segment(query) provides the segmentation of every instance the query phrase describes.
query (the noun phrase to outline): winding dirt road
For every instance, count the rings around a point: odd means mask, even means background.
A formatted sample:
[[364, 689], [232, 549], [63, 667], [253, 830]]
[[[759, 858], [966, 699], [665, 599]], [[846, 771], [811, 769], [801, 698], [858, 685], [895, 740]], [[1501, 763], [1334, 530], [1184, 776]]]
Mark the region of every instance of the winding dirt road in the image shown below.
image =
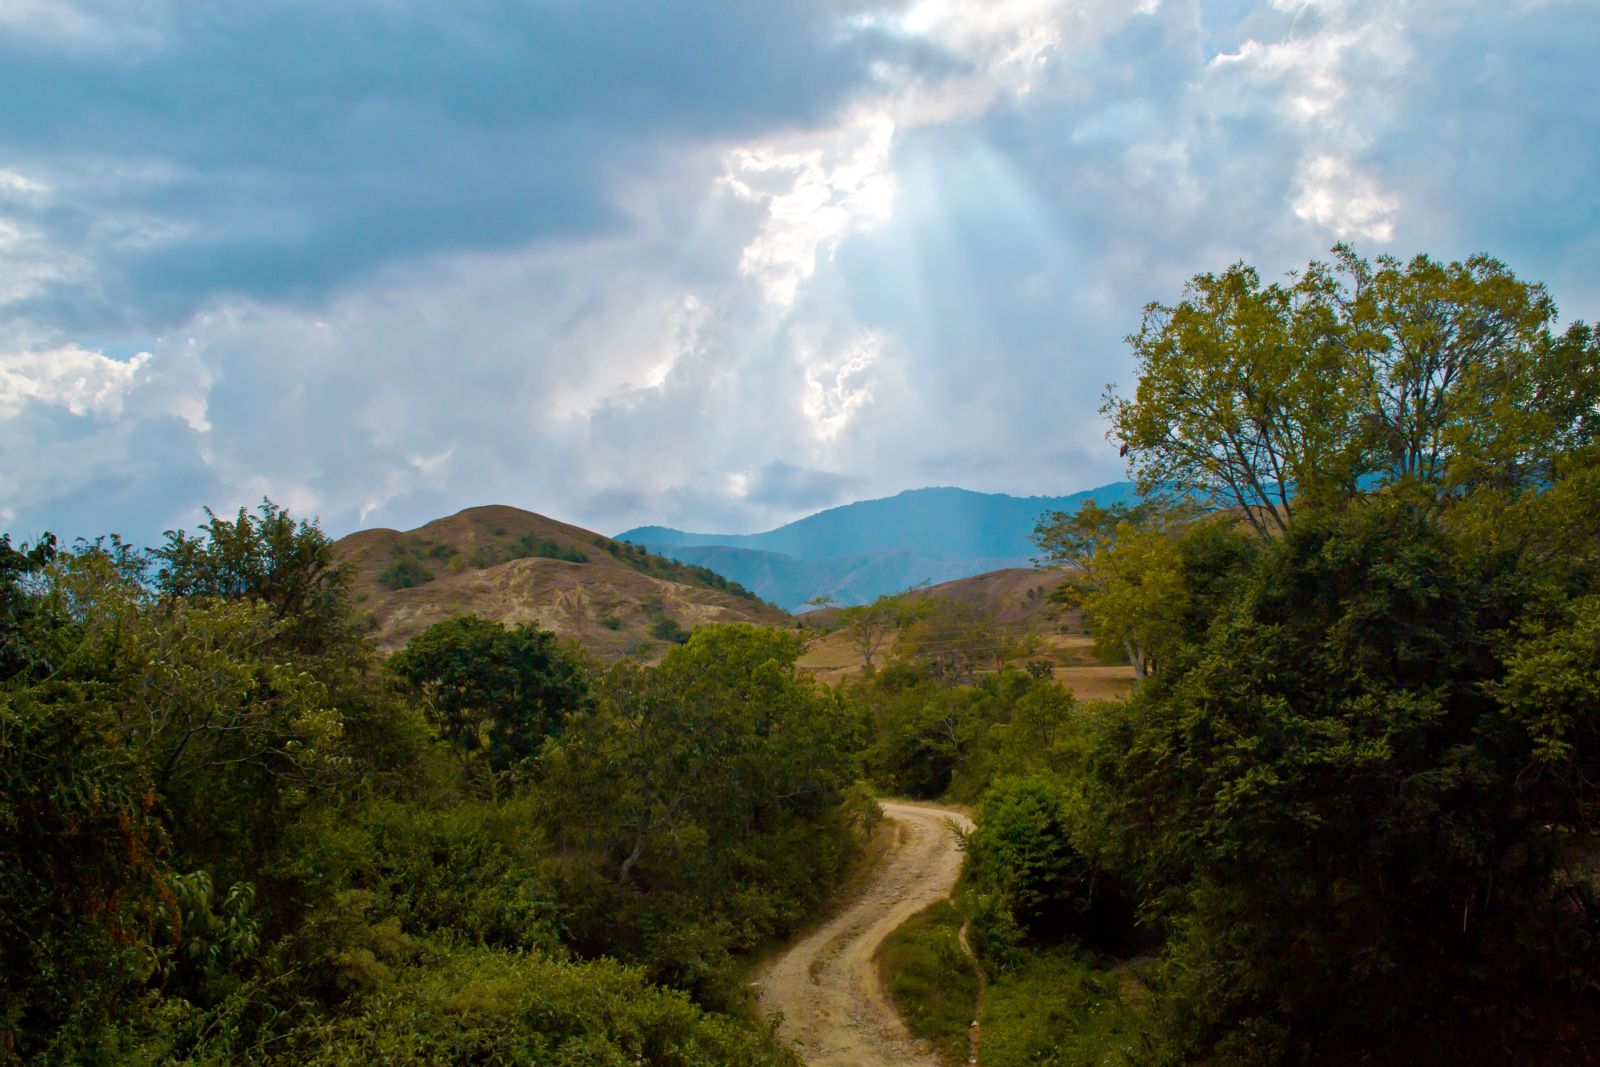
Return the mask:
[[883, 812], [897, 827], [896, 841], [865, 891], [827, 924], [789, 949], [757, 976], [762, 1011], [783, 1013], [780, 1033], [795, 1045], [808, 1067], [938, 1067], [929, 1049], [908, 1034], [879, 984], [873, 958], [885, 938], [914, 913], [949, 894], [959, 874], [962, 859], [950, 822], [968, 830], [972, 824], [965, 815], [932, 805], [883, 802]]

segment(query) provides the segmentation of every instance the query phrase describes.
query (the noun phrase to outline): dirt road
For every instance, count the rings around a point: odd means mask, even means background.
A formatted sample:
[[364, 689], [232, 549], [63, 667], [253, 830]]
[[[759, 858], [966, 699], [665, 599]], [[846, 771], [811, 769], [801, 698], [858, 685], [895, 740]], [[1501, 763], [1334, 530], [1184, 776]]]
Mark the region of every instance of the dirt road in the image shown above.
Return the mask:
[[793, 1043], [809, 1067], [937, 1067], [929, 1049], [911, 1037], [891, 1008], [877, 978], [872, 958], [886, 937], [910, 916], [931, 903], [948, 895], [959, 873], [962, 858], [949, 822], [969, 829], [971, 820], [956, 812], [927, 805], [885, 802], [882, 809], [897, 827], [896, 841], [866, 890], [825, 926], [795, 945], [757, 976], [763, 1012], [780, 1011], [784, 1017], [780, 1033]]

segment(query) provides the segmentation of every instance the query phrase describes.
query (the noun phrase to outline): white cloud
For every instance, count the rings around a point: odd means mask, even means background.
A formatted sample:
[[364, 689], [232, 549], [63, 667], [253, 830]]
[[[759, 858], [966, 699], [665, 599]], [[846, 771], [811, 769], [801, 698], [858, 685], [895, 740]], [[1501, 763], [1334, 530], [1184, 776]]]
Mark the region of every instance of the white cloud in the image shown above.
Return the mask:
[[42, 182], [32, 179], [14, 169], [0, 168], [0, 198], [12, 199], [33, 198], [49, 192], [49, 186]]
[[125, 361], [108, 358], [101, 353], [70, 344], [53, 349], [0, 355], [0, 418], [14, 417], [29, 400], [64, 408], [74, 415], [110, 418], [122, 413], [125, 400], [134, 387], [138, 376], [152, 356], [144, 351]]
[[1385, 193], [1370, 176], [1357, 172], [1348, 162], [1332, 155], [1317, 155], [1302, 161], [1297, 177], [1298, 191], [1292, 203], [1296, 215], [1330, 230], [1340, 238], [1362, 237], [1387, 243], [1394, 237], [1394, 220], [1400, 204], [1395, 196]]
[[741, 253], [740, 272], [760, 283], [770, 304], [783, 313], [793, 308], [801, 286], [815, 274], [819, 257], [829, 255], [842, 239], [853, 232], [864, 232], [891, 216], [895, 197], [895, 180], [888, 168], [895, 124], [885, 113], [865, 109], [836, 127], [775, 142], [736, 148], [728, 154], [723, 182], [735, 196], [764, 206], [766, 217], [761, 230]]
[[795, 354], [805, 371], [805, 389], [800, 407], [809, 421], [814, 439], [823, 442], [833, 441], [873, 399], [872, 369], [879, 361], [884, 341], [882, 336], [874, 332], [862, 332], [836, 351], [820, 351], [804, 338], [796, 341]]

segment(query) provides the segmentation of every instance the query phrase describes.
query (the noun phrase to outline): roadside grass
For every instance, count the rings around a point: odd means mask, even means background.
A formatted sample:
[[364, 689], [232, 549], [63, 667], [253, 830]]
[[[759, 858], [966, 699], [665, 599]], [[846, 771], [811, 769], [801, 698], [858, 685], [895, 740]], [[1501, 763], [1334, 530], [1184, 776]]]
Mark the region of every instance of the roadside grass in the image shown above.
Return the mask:
[[[910, 918], [883, 943], [876, 960], [883, 984], [896, 1009], [913, 1035], [931, 1042], [943, 1062], [960, 1065], [966, 1061], [969, 1027], [980, 989], [972, 960], [965, 954], [958, 940], [963, 918], [951, 901], [942, 899]], [[997, 1059], [988, 1062], [1023, 1062]]]
[[1045, 952], [1027, 953], [1014, 969], [993, 978], [986, 991], [981, 1012], [980, 1062], [987, 1065], [1048, 1064], [1056, 1067], [1130, 1067], [1177, 1062], [1172, 1050], [1165, 1045], [1148, 986], [1139, 978], [1140, 962], [1122, 963], [1107, 969], [1081, 948], [1066, 946]]

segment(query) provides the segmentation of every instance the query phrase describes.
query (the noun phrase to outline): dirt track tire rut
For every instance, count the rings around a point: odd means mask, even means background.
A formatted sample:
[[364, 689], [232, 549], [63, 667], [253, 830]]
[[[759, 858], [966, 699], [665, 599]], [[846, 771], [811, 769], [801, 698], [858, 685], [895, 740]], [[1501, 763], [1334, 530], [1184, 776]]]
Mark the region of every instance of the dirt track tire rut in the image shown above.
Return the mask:
[[968, 830], [971, 824], [964, 814], [932, 805], [883, 802], [884, 815], [896, 825], [896, 842], [864, 891], [821, 928], [788, 949], [757, 976], [763, 1013], [782, 1013], [780, 1033], [796, 1047], [808, 1067], [939, 1067], [930, 1047], [912, 1037], [893, 1010], [877, 976], [874, 957], [885, 939], [912, 915], [949, 894], [960, 872], [962, 858], [952, 824]]

